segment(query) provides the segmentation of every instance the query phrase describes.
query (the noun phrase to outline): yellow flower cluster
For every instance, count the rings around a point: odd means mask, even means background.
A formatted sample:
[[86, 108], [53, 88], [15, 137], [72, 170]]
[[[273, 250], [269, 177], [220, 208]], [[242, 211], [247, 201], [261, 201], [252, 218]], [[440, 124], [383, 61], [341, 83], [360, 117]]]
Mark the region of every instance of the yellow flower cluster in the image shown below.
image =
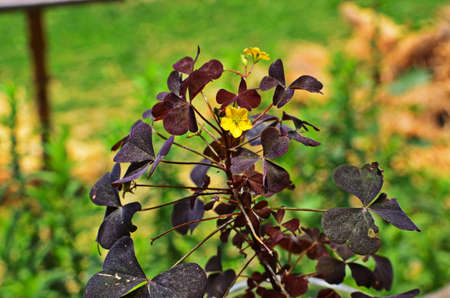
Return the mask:
[[256, 63], [261, 60], [270, 60], [269, 54], [267, 52], [263, 51], [261, 51], [259, 47], [253, 47], [249, 48], [246, 48], [242, 51], [246, 54], [252, 57], [254, 63]]
[[231, 106], [227, 106], [225, 112], [225, 117], [222, 117], [220, 125], [225, 131], [230, 131], [233, 137], [237, 138], [241, 136], [243, 131], [251, 130], [252, 124], [250, 120], [248, 120], [248, 111], [244, 108], [235, 108]]

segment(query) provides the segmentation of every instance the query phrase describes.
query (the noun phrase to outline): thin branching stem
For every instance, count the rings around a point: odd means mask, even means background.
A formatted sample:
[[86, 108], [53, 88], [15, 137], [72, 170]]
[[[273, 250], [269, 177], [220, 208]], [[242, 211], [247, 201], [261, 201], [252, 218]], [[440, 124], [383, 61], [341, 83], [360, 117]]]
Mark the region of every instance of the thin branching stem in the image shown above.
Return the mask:
[[161, 160], [161, 163], [171, 164], [184, 165], [203, 165], [205, 166], [217, 168], [224, 171], [226, 170], [224, 167], [213, 164], [206, 163], [200, 162], [189, 162], [173, 161]]
[[222, 134], [220, 130], [214, 125], [203, 116], [193, 105], [191, 105], [194, 110], [200, 117], [204, 121], [215, 130], [221, 135]]
[[224, 69], [224, 71], [233, 73], [238, 75], [242, 77], [242, 79], [245, 75], [238, 71], [228, 69]]
[[288, 275], [292, 273], [292, 272], [295, 268], [299, 262], [304, 256], [308, 251], [316, 245], [316, 242], [313, 242], [309, 247], [302, 252], [301, 252], [292, 266], [291, 265], [288, 271]]
[[229, 224], [235, 221], [236, 219], [237, 218], [233, 218], [221, 225], [212, 232], [209, 234], [201, 241], [188, 252], [174, 264], [171, 268], [171, 269], [180, 264], [194, 252], [202, 245], [213, 236], [224, 228]]
[[209, 192], [205, 193], [200, 193], [189, 196], [184, 197], [177, 200], [155, 206], [144, 208], [139, 211], [143, 212], [141, 211], [147, 211], [157, 209], [170, 205], [175, 204], [182, 201], [189, 199], [195, 198], [199, 196], [203, 196], [221, 194], [227, 194], [227, 192]]
[[243, 266], [236, 276], [235, 277], [233, 281], [227, 289], [223, 297], [227, 297], [232, 287], [236, 282], [238, 278], [242, 275], [243, 271], [250, 265], [250, 263], [255, 259], [256, 255], [255, 253]]
[[206, 131], [204, 132], [206, 133], [215, 141], [220, 144], [220, 143], [216, 136], [204, 126], [202, 126], [201, 129], [202, 131]]
[[207, 188], [203, 188], [195, 186], [187, 186], [167, 185], [159, 185], [141, 184], [135, 184], [135, 187], [142, 187], [159, 188], [163, 188], [182, 189], [187, 189], [195, 191], [207, 190], [218, 191], [223, 191], [228, 192], [231, 191], [227, 188], [213, 188], [209, 187]]
[[275, 208], [271, 208], [274, 210], [283, 210], [298, 211], [313, 212], [324, 213], [328, 210], [318, 209], [301, 208], [289, 207], [277, 207]]
[[[213, 163], [218, 164], [216, 161], [204, 154], [188, 147], [183, 145], [176, 142], [173, 142], [173, 145], [183, 149], [200, 156], [208, 160]], [[152, 127], [152, 131], [161, 138], [165, 140], [169, 139], [168, 138], [160, 133]]]
[[255, 123], [260, 119], [274, 106], [273, 103], [269, 105], [262, 113], [257, 116], [257, 118], [252, 122]]
[[233, 147], [228, 150], [233, 151], [234, 151], [239, 148], [242, 147], [247, 144], [259, 138], [261, 136], [260, 134], [256, 136], [251, 138], [244, 142]]
[[271, 249], [263, 242], [257, 234], [250, 219], [245, 211], [245, 210], [240, 200], [238, 199], [237, 199], [239, 207], [244, 216], [251, 231], [256, 241], [258, 241], [268, 252], [272, 257], [273, 253]]
[[219, 119], [218, 119], [216, 114], [214, 112], [212, 107], [209, 102], [207, 97], [206, 96], [203, 92], [202, 90], [201, 92], [200, 92], [204, 100], [207, 105], [212, 116], [215, 120], [218, 125], [220, 126], [220, 124]]
[[227, 218], [231, 216], [237, 215], [241, 214], [238, 212], [237, 213], [233, 213], [225, 214], [207, 218], [205, 218], [197, 220], [190, 221], [179, 225], [175, 226], [168, 230], [162, 233], [151, 239], [151, 244], [153, 244], [153, 242], [165, 235], [175, 230], [192, 224], [206, 221], [223, 218]]

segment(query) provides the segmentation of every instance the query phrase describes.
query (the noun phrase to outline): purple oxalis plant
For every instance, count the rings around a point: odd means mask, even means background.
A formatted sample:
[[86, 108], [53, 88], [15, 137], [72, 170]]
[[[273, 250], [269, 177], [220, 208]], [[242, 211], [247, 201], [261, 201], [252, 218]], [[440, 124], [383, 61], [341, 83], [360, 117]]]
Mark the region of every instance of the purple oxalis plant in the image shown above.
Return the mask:
[[[393, 278], [393, 270], [389, 259], [377, 254], [381, 244], [373, 213], [401, 230], [420, 231], [402, 210], [397, 200], [380, 193], [383, 183], [383, 172], [376, 161], [359, 167], [344, 164], [334, 170], [334, 182], [340, 188], [360, 199], [362, 208], [334, 208], [323, 210], [280, 206], [273, 196], [282, 191], [295, 189], [288, 171], [278, 164], [277, 160], [287, 153], [293, 140], [307, 147], [314, 147], [321, 144], [306, 136], [308, 129], [319, 131], [318, 127], [298, 117], [281, 110], [291, 99], [296, 91], [321, 93], [322, 83], [312, 76], [302, 75], [290, 84], [286, 83], [282, 61], [278, 59], [270, 65], [268, 75], [262, 78], [259, 86], [249, 88], [247, 81], [255, 65], [262, 60], [269, 60], [269, 54], [254, 47], [243, 50], [244, 71], [226, 70], [219, 60], [213, 59], [197, 68], [200, 48], [194, 58], [184, 57], [175, 63], [167, 81], [167, 90], [157, 94], [157, 103], [132, 126], [130, 133], [113, 146], [115, 167], [94, 185], [90, 193], [91, 202], [106, 207], [104, 219], [98, 231], [97, 241], [100, 246], [109, 250], [101, 271], [90, 277], [83, 297], [187, 298], [227, 296], [235, 283], [240, 279], [246, 280], [245, 289], [240, 297], [299, 297], [307, 292], [311, 278], [323, 279], [328, 285], [343, 283], [347, 265], [357, 285], [378, 290], [390, 290]], [[138, 228], [131, 223], [135, 213], [164, 208], [171, 205], [173, 209], [171, 229], [152, 238], [151, 243], [173, 231], [186, 235], [188, 231], [193, 232], [202, 221], [217, 220], [217, 228], [166, 271], [148, 280], [136, 257], [131, 234]], [[183, 262], [199, 247], [216, 234], [224, 244], [233, 245], [244, 261], [241, 268], [222, 269], [221, 246], [202, 268], [199, 264]], [[143, 208], [138, 201], [123, 205], [119, 191], [125, 194], [142, 187], [179, 188], [191, 191], [190, 195], [162, 205]], [[179, 166], [193, 165], [191, 176], [194, 185], [179, 186], [144, 184], [137, 181], [150, 178], [160, 164]], [[207, 98], [203, 91], [209, 83], [220, 78], [225, 70], [241, 77], [239, 85], [233, 92], [221, 88], [216, 94], [216, 106]], [[301, 212], [322, 213], [321, 228], [303, 226], [295, 215]], [[175, 142], [177, 137], [188, 133], [205, 141], [205, 148], [191, 148], [188, 144]], [[176, 161], [165, 159], [169, 152], [175, 149], [187, 151], [194, 156], [192, 161]], [[226, 182], [222, 187], [211, 187], [211, 178], [207, 172], [213, 167], [224, 175]], [[303, 273], [298, 263], [304, 257], [316, 263], [315, 272]], [[331, 286], [318, 291], [318, 297], [341, 297]], [[155, 156], [152, 139], [154, 135], [166, 141]], [[274, 89], [271, 104], [265, 104], [260, 93]], [[259, 269], [247, 275], [242, 274], [252, 262], [259, 262]], [[419, 291], [412, 290], [392, 297], [415, 297]], [[358, 290], [351, 293], [352, 297], [372, 297]], [[198, 107], [201, 103], [207, 106], [208, 114], [202, 113]], [[372, 258], [376, 267], [372, 271], [366, 262]], [[163, 123], [164, 133], [157, 130], [159, 120]], [[121, 164], [129, 164], [122, 176]], [[287, 261], [279, 256], [283, 253], [288, 255]], [[207, 212], [214, 212], [214, 216], [204, 217]], [[288, 212], [293, 216], [285, 218]]]

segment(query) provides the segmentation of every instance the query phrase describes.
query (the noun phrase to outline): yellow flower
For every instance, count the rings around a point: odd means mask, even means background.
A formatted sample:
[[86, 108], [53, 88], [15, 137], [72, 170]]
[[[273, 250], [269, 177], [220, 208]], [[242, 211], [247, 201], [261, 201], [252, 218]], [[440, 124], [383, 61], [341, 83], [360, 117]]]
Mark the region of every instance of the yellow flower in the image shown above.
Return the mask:
[[256, 63], [260, 60], [270, 60], [269, 54], [267, 52], [259, 50], [261, 49], [257, 47], [252, 47], [250, 48], [246, 48], [242, 51], [246, 54], [252, 57], [254, 63]]
[[221, 118], [220, 126], [226, 131], [230, 131], [234, 138], [237, 138], [241, 136], [243, 131], [248, 130], [252, 128], [252, 124], [250, 120], [248, 120], [248, 111], [244, 108], [235, 108], [231, 106], [227, 106], [225, 112], [226, 116]]

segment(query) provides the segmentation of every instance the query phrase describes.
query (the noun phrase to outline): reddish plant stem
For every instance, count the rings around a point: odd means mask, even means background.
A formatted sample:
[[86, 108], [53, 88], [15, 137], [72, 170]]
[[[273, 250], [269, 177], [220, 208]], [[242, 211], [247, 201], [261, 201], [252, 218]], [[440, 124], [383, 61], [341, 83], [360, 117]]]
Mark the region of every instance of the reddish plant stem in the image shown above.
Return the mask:
[[171, 268], [171, 269], [180, 264], [181, 263], [194, 252], [202, 245], [214, 235], [218, 232], [224, 228], [229, 224], [235, 221], [236, 218], [232, 218], [217, 228], [212, 232], [209, 234], [201, 241], [195, 246], [187, 253], [174, 264]]
[[271, 208], [274, 210], [283, 210], [298, 211], [315, 212], [323, 213], [327, 211], [328, 210], [318, 209], [313, 209], [303, 208], [285, 207], [277, 207], [275, 208]]
[[199, 116], [204, 121], [215, 130], [220, 134], [221, 134], [221, 131], [214, 125], [201, 114], [193, 105], [191, 105], [194, 110]]
[[260, 114], [258, 116], [253, 122], [253, 124], [260, 119], [273, 107], [273, 103], [271, 104]]
[[217, 168], [221, 170], [226, 171], [226, 170], [224, 167], [212, 164], [205, 163], [199, 162], [187, 162], [173, 161], [161, 160], [161, 163], [171, 164], [186, 165], [203, 165], [205, 166]]
[[204, 193], [196, 194], [178, 199], [178, 200], [173, 201], [159, 205], [142, 209], [138, 211], [147, 211], [157, 209], [180, 202], [185, 200], [194, 198], [199, 196], [203, 196], [221, 194], [228, 194], [224, 192], [210, 192], [208, 193]]
[[201, 92], [200, 92], [205, 101], [205, 102], [207, 105], [212, 116], [215, 120], [218, 125], [220, 126], [220, 124], [219, 120], [217, 116], [214, 112], [212, 107], [209, 102], [206, 96], [203, 92], [202, 90]]
[[[241, 202], [239, 196], [235, 190], [230, 187], [232, 198], [238, 202], [238, 205], [245, 218], [254, 238], [258, 242], [267, 250], [270, 255], [273, 255], [273, 253], [264, 243], [257, 234]], [[233, 179], [233, 176], [231, 172], [231, 152], [230, 150], [226, 150], [226, 161], [225, 159], [226, 172], [228, 180], [232, 183]], [[225, 145], [227, 149], [229, 148], [229, 144], [227, 139], [226, 137], [222, 139], [224, 139]]]
[[[200, 156], [212, 162], [213, 163], [217, 164], [217, 162], [211, 158], [195, 150], [185, 146], [176, 142], [174, 142], [173, 145], [174, 145], [190, 152]], [[163, 135], [156, 130], [152, 127], [152, 132], [153, 132], [159, 136], [161, 138], [165, 140], [169, 139]]]
[[185, 186], [165, 185], [159, 185], [141, 184], [135, 184], [135, 187], [144, 187], [163, 188], [182, 189], [187, 189], [195, 191], [204, 190], [209, 190], [222, 191], [229, 192], [230, 190], [226, 188], [204, 188], [193, 186]]
[[229, 213], [231, 214], [226, 214], [212, 217], [195, 220], [188, 222], [175, 226], [168, 230], [158, 235], [151, 240], [151, 244], [153, 244], [153, 242], [165, 235], [177, 229], [187, 226], [191, 224], [207, 221], [221, 218], [225, 218], [236, 215], [238, 215], [241, 213]]
[[225, 69], [224, 70], [224, 71], [233, 73], [238, 75], [242, 77], [243, 79], [244, 76], [241, 72], [233, 70]]
[[258, 135], [256, 136], [251, 138], [244, 142], [229, 149], [229, 151], [233, 151], [253, 141], [260, 137], [262, 135]]
[[241, 276], [243, 272], [250, 264], [254, 259], [255, 259], [256, 255], [255, 253], [244, 265], [239, 272], [235, 277], [233, 281], [227, 289], [223, 297], [227, 297], [232, 287], [240, 276]]

